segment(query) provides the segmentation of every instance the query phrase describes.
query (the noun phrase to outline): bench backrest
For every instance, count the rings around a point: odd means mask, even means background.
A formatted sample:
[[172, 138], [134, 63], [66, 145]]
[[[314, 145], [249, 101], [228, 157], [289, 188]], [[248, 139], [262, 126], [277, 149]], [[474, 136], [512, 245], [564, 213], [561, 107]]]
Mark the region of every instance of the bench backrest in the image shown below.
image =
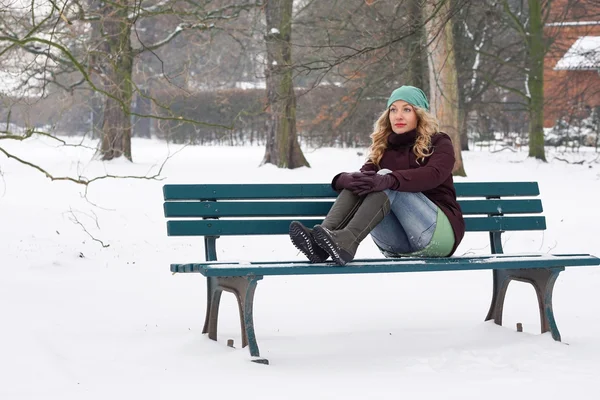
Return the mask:
[[[224, 235], [261, 235], [288, 234], [290, 221], [297, 220], [309, 226], [321, 223], [338, 194], [327, 184], [172, 184], [163, 186], [164, 200], [164, 212], [167, 219], [167, 232], [169, 236], [205, 236], [207, 260], [216, 260], [214, 238]], [[458, 199], [465, 217], [466, 230], [474, 232], [490, 232], [493, 253], [501, 253], [500, 233], [504, 231], [546, 230], [545, 218], [539, 214], [543, 211], [541, 200], [535, 197], [539, 195], [538, 182], [502, 182], [462, 183], [455, 183]]]

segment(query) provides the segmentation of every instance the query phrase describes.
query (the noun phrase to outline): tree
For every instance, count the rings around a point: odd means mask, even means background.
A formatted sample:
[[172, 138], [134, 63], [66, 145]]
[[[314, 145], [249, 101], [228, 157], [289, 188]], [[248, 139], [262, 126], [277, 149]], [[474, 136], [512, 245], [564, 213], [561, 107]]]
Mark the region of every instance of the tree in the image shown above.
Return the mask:
[[552, 0], [530, 0], [524, 1], [503, 0], [499, 3], [491, 1], [487, 6], [492, 12], [499, 6], [502, 12], [496, 14], [503, 19], [504, 24], [512, 29], [513, 33], [508, 41], [500, 42], [496, 39], [506, 35], [493, 35], [497, 42], [484, 49], [477, 49], [478, 53], [502, 67], [503, 73], [494, 75], [484, 73], [485, 79], [489, 81], [495, 89], [501, 91], [501, 101], [507, 106], [516, 105], [526, 112], [528, 123], [529, 149], [529, 156], [546, 162], [545, 156], [543, 124], [544, 116], [544, 58], [548, 49], [549, 39], [544, 37], [544, 21], [547, 16]]
[[428, 0], [424, 8], [424, 20], [428, 21], [426, 27], [428, 46], [430, 101], [431, 110], [437, 117], [440, 123], [440, 129], [452, 138], [456, 159], [453, 171], [454, 175], [466, 176], [462, 159], [459, 131], [458, 86], [452, 26], [450, 14], [451, 9], [449, 0]]
[[[481, 53], [490, 41], [492, 36], [498, 32], [493, 28], [497, 23], [498, 18], [479, 3], [471, 3], [463, 6], [455, 16], [453, 24], [457, 71], [458, 75], [459, 105], [459, 134], [461, 138], [461, 147], [463, 151], [469, 150], [469, 118], [474, 112], [476, 119], [489, 120], [489, 110], [485, 109], [485, 94], [489, 86], [489, 81], [484, 79], [482, 70], [486, 69], [486, 74], [496, 76], [499, 69], [499, 63], [482, 64], [487, 60]], [[479, 128], [487, 133], [489, 128]]]
[[291, 44], [292, 28], [292, 16], [293, 0], [268, 0], [265, 8], [266, 24], [266, 32], [265, 37], [267, 53], [265, 70], [267, 93], [267, 108], [269, 115], [267, 121], [267, 141], [265, 154], [262, 164], [269, 163], [274, 164], [281, 168], [287, 168], [292, 169], [304, 166], [310, 166], [303, 154], [298, 141], [296, 127], [296, 99], [293, 85]]
[[409, 50], [409, 64], [407, 70], [409, 74], [407, 81], [408, 84], [421, 88], [425, 93], [429, 93], [429, 76], [427, 52], [427, 44], [423, 14], [421, 0], [410, 0], [408, 7], [408, 12], [410, 16], [411, 29], [415, 32], [414, 38], [409, 38], [408, 42]]
[[102, 127], [102, 139], [100, 151], [104, 160], [109, 160], [123, 156], [132, 161], [131, 144], [131, 116], [133, 60], [140, 51], [133, 51], [131, 44], [132, 21], [128, 19], [130, 11], [128, 0], [114, 0], [114, 2], [106, 2], [100, 9], [101, 22], [100, 26], [102, 41], [96, 44], [99, 48], [97, 62], [94, 66], [100, 75], [104, 86], [105, 94], [104, 117]]
[[343, 2], [324, 2], [306, 1], [296, 14], [294, 33], [298, 32], [299, 39], [294, 41], [295, 46], [294, 69], [297, 79], [306, 90], [303, 94], [315, 89], [329, 94], [310, 104], [315, 107], [317, 116], [309, 121], [303, 121], [303, 136], [315, 132], [318, 136], [317, 141], [328, 145], [355, 146], [369, 146], [373, 123], [382, 110], [391, 92], [400, 85], [409, 84], [420, 86], [427, 92], [427, 78], [426, 58], [423, 51], [424, 39], [421, 33], [424, 24], [407, 11], [407, 7], [420, 13], [418, 0], [406, 0], [400, 1], [382, 0], [368, 4], [363, 0], [348, 0]]
[[[234, 20], [243, 12], [254, 9], [261, 4], [246, 0], [241, 0], [237, 3], [222, 1], [207, 1], [199, 3], [183, 3], [173, 0], [140, 3], [123, 0], [108, 2], [89, 0], [89, 3], [69, 3], [60, 8], [52, 1], [43, 9], [32, 3], [25, 10], [25, 16], [14, 27], [4, 19], [0, 24], [0, 57], [14, 57], [17, 52], [29, 54], [37, 62], [26, 65], [21, 63], [20, 68], [26, 70], [31, 78], [24, 84], [40, 84], [46, 96], [51, 84], [72, 92], [80, 88], [102, 94], [104, 101], [100, 153], [102, 160], [108, 160], [124, 156], [131, 161], [131, 116], [167, 119], [199, 124], [203, 122], [187, 120], [171, 113], [166, 106], [159, 101], [152, 100], [153, 104], [164, 111], [164, 115], [137, 115], [131, 111], [133, 96], [149, 97], [145, 91], [140, 89], [133, 80], [134, 62], [142, 54], [150, 53], [157, 58], [161, 49], [174, 41], [185, 32], [214, 32]], [[144, 21], [154, 21], [155, 25], [164, 26], [163, 33], [158, 39], [137, 28]], [[160, 71], [158, 75], [165, 76], [164, 61], [159, 59]]]
[[[169, 0], [147, 7], [130, 4], [128, 0], [117, 0], [111, 3], [104, 3], [100, 10], [102, 25], [103, 51], [98, 52], [101, 60], [98, 64], [105, 88], [106, 95], [104, 111], [103, 136], [101, 151], [103, 159], [111, 159], [123, 155], [131, 161], [131, 113], [133, 74], [133, 58], [145, 52], [153, 52], [171, 42], [185, 30], [205, 31], [217, 29], [217, 21], [234, 19], [243, 11], [254, 7], [252, 3], [229, 4], [219, 5], [209, 8], [210, 3], [203, 6], [197, 5], [179, 6], [175, 0]], [[151, 18], [158, 15], [178, 15], [182, 21], [164, 37], [152, 43], [146, 43], [137, 36], [140, 43], [138, 49], [132, 49], [131, 34], [136, 22], [146, 18]]]
[[545, 161], [543, 122], [544, 118], [544, 59], [547, 49], [543, 28], [543, 13], [547, 12], [552, 0], [527, 0], [527, 13], [517, 13], [512, 10], [508, 0], [503, 0], [502, 5], [514, 28], [518, 33], [526, 49], [524, 92], [519, 91], [526, 103], [529, 116], [529, 156]]
[[551, 34], [544, 36], [544, 27], [552, 5], [561, 5], [555, 14], [555, 22], [563, 21], [566, 15], [565, 10], [580, 4], [581, 0], [567, 0], [563, 2], [506, 0], [501, 1], [485, 0], [465, 9], [459, 36], [463, 39], [459, 48], [463, 62], [461, 88], [466, 111], [477, 111], [479, 120], [487, 120], [480, 131], [495, 130], [504, 125], [504, 132], [524, 129], [529, 137], [529, 156], [545, 161], [544, 139], [543, 128], [545, 95], [544, 90], [544, 64], [550, 45], [554, 39]]

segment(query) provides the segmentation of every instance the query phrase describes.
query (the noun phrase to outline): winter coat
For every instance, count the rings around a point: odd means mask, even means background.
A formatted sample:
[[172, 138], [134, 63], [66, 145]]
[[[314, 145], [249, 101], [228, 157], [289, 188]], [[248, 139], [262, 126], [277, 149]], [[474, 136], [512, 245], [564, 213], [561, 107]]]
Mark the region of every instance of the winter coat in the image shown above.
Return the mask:
[[[379, 167], [369, 161], [361, 167], [361, 171], [377, 171], [381, 169], [389, 169], [398, 182], [390, 189], [406, 192], [421, 192], [441, 209], [447, 217], [453, 229], [455, 240], [451, 254], [453, 254], [463, 238], [465, 231], [465, 225], [461, 209], [457, 201], [453, 182], [452, 171], [455, 161], [453, 145], [450, 137], [446, 134], [441, 132], [434, 135], [431, 142], [431, 155], [418, 162], [413, 151], [414, 139], [417, 133], [413, 131], [400, 135], [391, 133], [388, 139], [388, 147], [381, 158]], [[332, 183], [335, 187], [336, 176]]]

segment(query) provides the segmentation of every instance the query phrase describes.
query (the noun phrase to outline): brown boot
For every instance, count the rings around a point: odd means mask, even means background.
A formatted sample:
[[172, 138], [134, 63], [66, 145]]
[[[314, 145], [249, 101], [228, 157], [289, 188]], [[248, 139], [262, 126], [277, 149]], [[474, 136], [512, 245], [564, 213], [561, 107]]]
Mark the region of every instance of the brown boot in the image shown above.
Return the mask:
[[367, 195], [353, 217], [343, 229], [334, 230], [322, 225], [316, 225], [313, 230], [313, 235], [317, 244], [328, 253], [337, 264], [342, 265], [353, 260], [359, 244], [384, 217], [389, 213], [390, 205], [387, 194], [383, 192], [374, 192]]
[[[362, 198], [345, 189], [340, 193], [326, 217], [324, 221], [320, 225], [332, 230], [341, 229], [348, 223], [362, 202]], [[296, 220], [290, 224], [289, 234], [292, 242], [312, 263], [324, 262], [329, 258], [329, 254], [318, 245], [313, 236], [313, 229], [308, 228]]]

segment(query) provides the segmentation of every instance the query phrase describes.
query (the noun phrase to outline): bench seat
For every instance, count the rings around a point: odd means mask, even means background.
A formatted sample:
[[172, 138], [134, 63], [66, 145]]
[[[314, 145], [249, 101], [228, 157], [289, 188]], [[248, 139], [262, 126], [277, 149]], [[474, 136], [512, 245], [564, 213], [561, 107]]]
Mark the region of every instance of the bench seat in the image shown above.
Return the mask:
[[[343, 266], [330, 262], [315, 264], [298, 261], [267, 261], [229, 262], [217, 260], [217, 238], [227, 235], [287, 235], [291, 221], [296, 220], [310, 226], [321, 223], [337, 196], [329, 184], [187, 184], [167, 185], [163, 186], [164, 206], [168, 236], [195, 236], [204, 238], [204, 261], [171, 264], [171, 273], [200, 274], [206, 277], [207, 305], [203, 332], [216, 341], [220, 299], [223, 291], [233, 293], [236, 297], [239, 309], [243, 348], [248, 345], [253, 361], [267, 364], [267, 360], [260, 357], [253, 321], [253, 300], [257, 282], [267, 276], [355, 274], [439, 271], [492, 270], [492, 293], [491, 304], [486, 318], [501, 326], [504, 302], [509, 283], [513, 280], [531, 283], [537, 294], [542, 334], [549, 331], [554, 339], [560, 341], [561, 337], [553, 315], [552, 296], [554, 284], [560, 272], [567, 267], [599, 266], [600, 258], [587, 254], [504, 254], [501, 235], [507, 231], [539, 231], [547, 229], [537, 182], [463, 182], [455, 184], [458, 201], [465, 217], [466, 235], [483, 232], [489, 235], [490, 255], [456, 256], [444, 258], [389, 258], [357, 259]], [[290, 252], [296, 251], [290, 243]]]
[[578, 266], [600, 265], [600, 259], [587, 254], [567, 254], [563, 255], [537, 254], [499, 254], [479, 256], [438, 258], [362, 259], [355, 260], [344, 266], [340, 266], [332, 262], [316, 264], [295, 261], [283, 262], [242, 262], [238, 263], [226, 262], [214, 262], [187, 264], [171, 264], [171, 273], [191, 273], [196, 272], [208, 277], [227, 276], [238, 276], [309, 275], [382, 273], [411, 272], [446, 271], [502, 269], [539, 268], [556, 268]]

